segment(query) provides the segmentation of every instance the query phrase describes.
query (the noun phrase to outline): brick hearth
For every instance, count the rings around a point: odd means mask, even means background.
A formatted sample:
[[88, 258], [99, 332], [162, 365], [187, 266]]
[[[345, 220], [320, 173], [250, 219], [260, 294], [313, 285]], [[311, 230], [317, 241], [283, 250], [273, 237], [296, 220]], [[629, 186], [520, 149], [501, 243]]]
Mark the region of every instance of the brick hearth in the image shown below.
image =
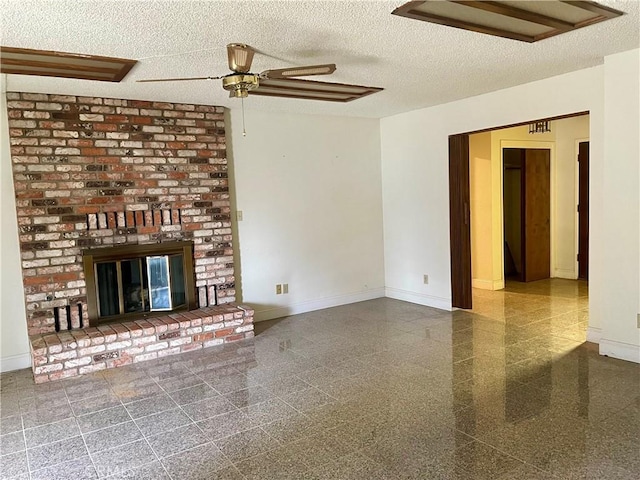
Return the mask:
[[[196, 324], [177, 328], [182, 339], [191, 338], [191, 345], [204, 345], [251, 334], [251, 316], [238, 309], [230, 312], [241, 317], [244, 325], [225, 327], [225, 320], [211, 322], [213, 338], [197, 340], [197, 322], [216, 314], [208, 308], [234, 303], [235, 286], [224, 116], [223, 107], [87, 97], [8, 92], [7, 102], [28, 328], [34, 354], [34, 372], [38, 379], [59, 377], [133, 361], [177, 351], [179, 339], [161, 340], [162, 331], [147, 334], [149, 321], [131, 323], [93, 328], [89, 321], [82, 258], [82, 250], [113, 245], [161, 243], [186, 240], [194, 243], [194, 266], [199, 311], [161, 318], [161, 329], [182, 325], [187, 317]], [[100, 346], [107, 352], [119, 352], [119, 357], [96, 361], [92, 355], [78, 350]], [[141, 348], [133, 342], [139, 332], [141, 338], [157, 337], [141, 351], [115, 346], [119, 342], [132, 342], [126, 348]], [[66, 348], [74, 342], [84, 347]], [[56, 328], [70, 329], [56, 334]]]
[[90, 328], [37, 335], [30, 337], [33, 359], [33, 370], [36, 383], [59, 379], [121, 366], [212, 346], [253, 336], [253, 310], [245, 306], [224, 305], [183, 312], [136, 321], [110, 324]]

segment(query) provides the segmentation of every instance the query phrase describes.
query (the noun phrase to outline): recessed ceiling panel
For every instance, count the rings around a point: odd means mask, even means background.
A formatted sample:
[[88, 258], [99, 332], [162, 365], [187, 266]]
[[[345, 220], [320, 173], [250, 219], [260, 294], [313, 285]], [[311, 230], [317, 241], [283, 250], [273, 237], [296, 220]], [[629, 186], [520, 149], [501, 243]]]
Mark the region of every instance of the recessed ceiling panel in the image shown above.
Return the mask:
[[506, 1], [499, 2], [505, 5], [511, 7], [557, 19], [574, 24], [577, 24], [588, 20], [594, 17], [594, 13], [589, 10], [559, 1], [550, 1], [546, 0], [540, 1]]
[[426, 1], [414, 9], [429, 16], [436, 16], [443, 19], [448, 18], [457, 22], [480, 26], [498, 30], [508, 30], [522, 35], [533, 36], [542, 34], [551, 29], [548, 26], [523, 20], [481, 9], [466, 4], [444, 1]]
[[526, 1], [426, 0], [409, 2], [395, 10], [393, 14], [410, 18], [491, 35], [529, 42], [533, 42], [622, 15], [622, 12], [603, 6], [591, 1], [548, 0], [542, 1]]
[[134, 60], [51, 51], [37, 50], [7, 47], [0, 47], [1, 73], [46, 76], [117, 82], [121, 81], [137, 62]]

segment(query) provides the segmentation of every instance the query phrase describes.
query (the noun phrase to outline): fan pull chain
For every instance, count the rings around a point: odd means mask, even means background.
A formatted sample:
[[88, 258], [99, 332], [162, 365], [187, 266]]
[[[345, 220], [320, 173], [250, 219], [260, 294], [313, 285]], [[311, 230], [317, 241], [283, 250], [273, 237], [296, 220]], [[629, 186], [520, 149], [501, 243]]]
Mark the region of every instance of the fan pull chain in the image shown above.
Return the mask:
[[244, 97], [241, 97], [242, 116], [243, 130], [242, 134], [244, 138], [245, 136], [246, 138], [245, 120], [244, 103]]

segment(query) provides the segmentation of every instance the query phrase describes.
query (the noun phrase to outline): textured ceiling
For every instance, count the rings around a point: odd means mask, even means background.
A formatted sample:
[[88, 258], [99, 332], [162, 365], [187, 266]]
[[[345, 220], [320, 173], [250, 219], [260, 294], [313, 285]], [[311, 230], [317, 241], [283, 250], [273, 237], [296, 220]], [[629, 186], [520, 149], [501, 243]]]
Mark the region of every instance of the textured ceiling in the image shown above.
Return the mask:
[[92, 81], [13, 75], [7, 75], [7, 90], [13, 90], [222, 105], [235, 109], [240, 107], [240, 99], [229, 99], [219, 80], [152, 84], [135, 83], [136, 79], [170, 77], [219, 75], [228, 73], [225, 45], [232, 42], [246, 43], [265, 53], [254, 58], [253, 71], [307, 64], [337, 63], [337, 71], [325, 80], [383, 87], [383, 92], [346, 104], [278, 98], [252, 97], [245, 100], [245, 108], [266, 111], [373, 117], [378, 118], [476, 95], [600, 64], [604, 56], [639, 47], [639, 0], [600, 0], [599, 3], [627, 12], [622, 17], [531, 44], [415, 21], [392, 15], [391, 11], [405, 1], [228, 1], [62, 0], [56, 1], [0, 0], [2, 45], [8, 46], [130, 58], [140, 61], [119, 85]]

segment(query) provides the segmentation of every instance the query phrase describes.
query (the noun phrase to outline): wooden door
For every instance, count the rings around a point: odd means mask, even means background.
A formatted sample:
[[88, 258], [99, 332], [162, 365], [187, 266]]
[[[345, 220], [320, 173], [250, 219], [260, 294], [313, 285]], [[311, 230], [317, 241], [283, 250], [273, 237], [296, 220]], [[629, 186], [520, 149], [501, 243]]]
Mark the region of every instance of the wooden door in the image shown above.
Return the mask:
[[452, 307], [472, 309], [471, 243], [470, 232], [470, 209], [469, 158], [469, 137], [465, 134], [449, 136], [449, 184], [450, 206], [450, 236]]
[[588, 262], [589, 240], [589, 142], [580, 142], [579, 147], [578, 161], [579, 163], [578, 209], [578, 278], [588, 280]]
[[551, 254], [550, 243], [550, 151], [541, 149], [527, 149], [525, 153], [524, 170], [524, 190], [523, 194], [524, 212], [524, 278], [526, 282], [550, 278], [550, 258]]

